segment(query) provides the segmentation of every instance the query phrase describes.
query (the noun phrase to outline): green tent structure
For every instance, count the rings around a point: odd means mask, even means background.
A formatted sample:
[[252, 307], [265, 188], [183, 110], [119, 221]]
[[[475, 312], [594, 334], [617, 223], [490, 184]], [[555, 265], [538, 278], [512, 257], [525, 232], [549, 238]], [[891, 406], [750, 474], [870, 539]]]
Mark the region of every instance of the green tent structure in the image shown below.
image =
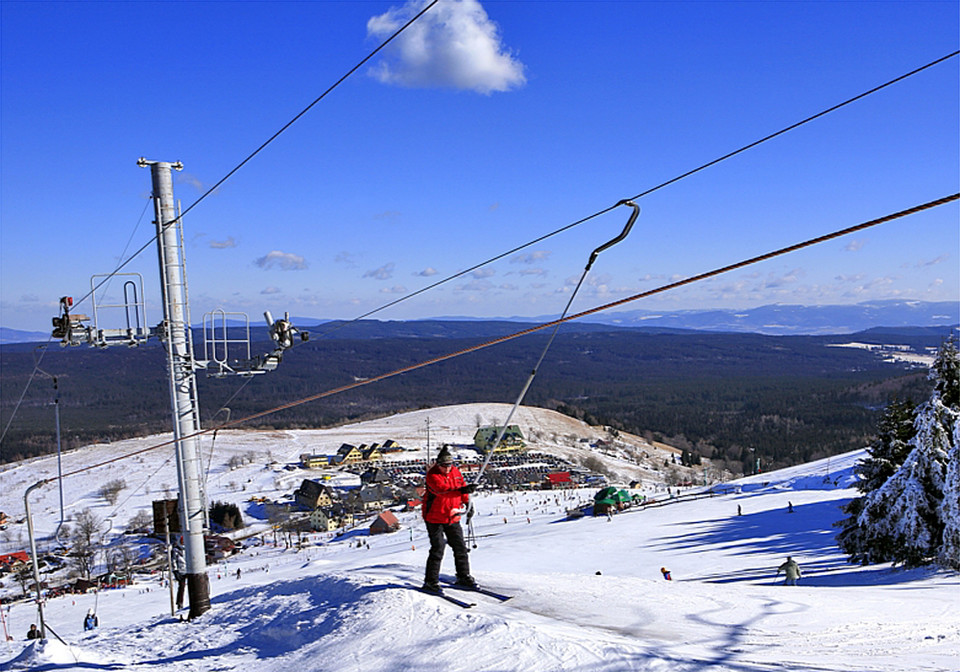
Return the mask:
[[611, 485], [603, 488], [594, 495], [594, 515], [603, 515], [615, 510], [621, 510], [632, 502], [632, 496], [625, 490], [619, 490]]

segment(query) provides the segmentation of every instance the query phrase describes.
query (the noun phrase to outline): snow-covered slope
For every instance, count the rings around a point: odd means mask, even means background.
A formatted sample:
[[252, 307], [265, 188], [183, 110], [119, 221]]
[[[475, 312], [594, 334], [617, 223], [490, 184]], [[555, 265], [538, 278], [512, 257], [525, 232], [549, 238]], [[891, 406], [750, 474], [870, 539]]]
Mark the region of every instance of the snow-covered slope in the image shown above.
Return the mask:
[[[266, 545], [252, 548], [210, 569], [213, 609], [189, 624], [171, 618], [169, 593], [155, 580], [118, 590], [52, 599], [45, 606], [46, 622], [66, 641], [27, 642], [23, 638], [37, 608], [21, 602], [3, 610], [14, 639], [0, 649], [1, 669], [250, 670], [261, 672], [296, 670], [391, 672], [403, 670], [759, 671], [763, 670], [924, 671], [960, 669], [960, 584], [956, 574], [925, 570], [899, 571], [886, 566], [862, 568], [847, 565], [832, 540], [840, 505], [849, 498], [856, 453], [730, 483], [726, 494], [620, 513], [611, 518], [566, 519], [565, 510], [575, 502], [592, 498], [593, 491], [477, 494], [477, 547], [471, 552], [472, 571], [481, 583], [514, 596], [507, 602], [468, 593], [476, 605], [468, 611], [410, 588], [421, 582], [428, 541], [416, 513], [400, 514], [401, 531], [370, 538], [362, 528], [341, 536], [314, 534], [304, 551]], [[208, 486], [211, 495], [276, 493], [303, 476], [281, 466], [300, 453], [335, 449], [339, 441], [425, 443], [424, 410], [413, 414], [321, 432], [228, 433], [217, 438]], [[164, 478], [164, 458], [147, 453], [126, 462], [128, 504], [153, 499]], [[431, 442], [467, 443], [476, 426], [476, 407], [431, 409]], [[94, 507], [103, 518], [113, 509], [95, 495], [99, 484], [117, 476], [104, 467], [65, 487], [72, 508]], [[49, 471], [44, 459], [3, 472], [3, 509], [14, 511], [25, 487]], [[563, 417], [524, 408], [548, 439], [576, 451], [578, 432], [593, 432]], [[55, 484], [41, 488], [38, 527], [51, 532], [60, 518]], [[799, 562], [804, 573], [797, 587], [780, 586], [775, 571], [789, 554]], [[85, 463], [117, 453], [117, 446], [100, 446], [64, 459]], [[258, 454], [254, 462], [233, 471], [217, 465], [251, 450]], [[101, 629], [84, 634], [82, 616], [94, 606], [100, 615]], [[149, 496], [131, 492], [152, 470]], [[660, 567], [671, 570], [673, 581], [662, 580]], [[446, 557], [443, 572], [452, 572], [452, 558]], [[264, 465], [268, 452], [279, 465]]]

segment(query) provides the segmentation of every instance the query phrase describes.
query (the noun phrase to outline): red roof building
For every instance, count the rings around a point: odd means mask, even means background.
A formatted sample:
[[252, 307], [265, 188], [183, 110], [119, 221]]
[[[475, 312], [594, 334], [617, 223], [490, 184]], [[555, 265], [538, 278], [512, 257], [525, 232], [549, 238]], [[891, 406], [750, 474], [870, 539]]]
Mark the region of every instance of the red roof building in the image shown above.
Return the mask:
[[562, 472], [548, 473], [544, 482], [544, 489], [557, 489], [572, 488], [576, 486], [571, 479], [569, 472]]
[[388, 511], [383, 511], [374, 521], [370, 527], [370, 535], [396, 531], [400, 527], [399, 522], [392, 512]]

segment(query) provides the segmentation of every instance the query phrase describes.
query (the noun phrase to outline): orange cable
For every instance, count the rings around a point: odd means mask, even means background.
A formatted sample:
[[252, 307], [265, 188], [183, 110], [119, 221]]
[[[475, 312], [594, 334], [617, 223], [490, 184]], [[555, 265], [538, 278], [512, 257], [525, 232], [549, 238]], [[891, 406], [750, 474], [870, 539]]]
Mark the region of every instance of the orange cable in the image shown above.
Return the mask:
[[[850, 234], [929, 209], [960, 199], [960, 192], [882, 217], [840, 230], [707, 272], [636, 294], [559, 319], [532, 327], [453, 352], [369, 378], [312, 395], [181, 437], [181, 440], [193, 438], [219, 430], [231, 427], [284, 410], [370, 384], [502, 343], [553, 326], [574, 320], [656, 294], [700, 281], [750, 265]], [[62, 477], [71, 476], [149, 451], [176, 443], [176, 438], [155, 445], [66, 473]], [[45, 483], [56, 479], [52, 477], [40, 482]]]

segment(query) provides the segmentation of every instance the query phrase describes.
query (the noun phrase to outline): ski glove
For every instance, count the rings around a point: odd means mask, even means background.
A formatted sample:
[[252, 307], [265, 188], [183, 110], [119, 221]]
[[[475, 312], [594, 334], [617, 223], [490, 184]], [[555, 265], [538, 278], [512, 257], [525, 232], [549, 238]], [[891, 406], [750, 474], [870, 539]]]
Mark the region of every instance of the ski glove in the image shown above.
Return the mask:
[[467, 484], [460, 487], [458, 491], [462, 494], [469, 494], [474, 492], [477, 488], [477, 484]]

